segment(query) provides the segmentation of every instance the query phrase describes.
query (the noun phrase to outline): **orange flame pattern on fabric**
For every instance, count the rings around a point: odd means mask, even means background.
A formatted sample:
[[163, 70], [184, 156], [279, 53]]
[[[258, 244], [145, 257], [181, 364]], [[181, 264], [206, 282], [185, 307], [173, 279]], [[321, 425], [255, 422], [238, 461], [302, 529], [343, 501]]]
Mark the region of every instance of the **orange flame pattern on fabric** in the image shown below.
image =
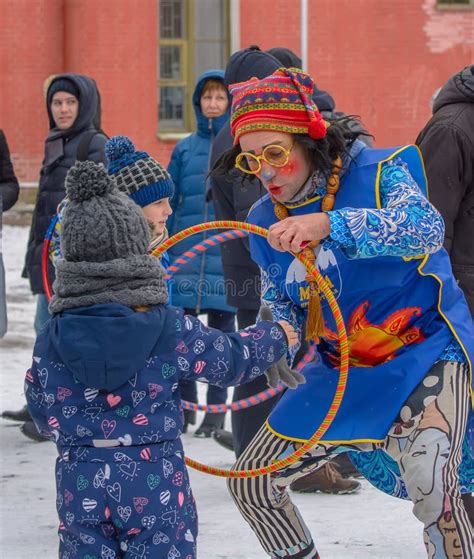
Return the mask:
[[[349, 359], [350, 366], [363, 367], [371, 367], [379, 365], [393, 359], [401, 348], [410, 344], [422, 342], [425, 338], [420, 328], [410, 326], [413, 318], [421, 315], [421, 307], [408, 307], [400, 309], [392, 313], [380, 324], [372, 324], [367, 317], [367, 313], [370, 307], [370, 303], [366, 301], [354, 310], [349, 319], [347, 328], [350, 358]], [[338, 335], [326, 327], [324, 337], [330, 344], [332, 349], [328, 353], [329, 360], [335, 366], [339, 366], [339, 352]]]

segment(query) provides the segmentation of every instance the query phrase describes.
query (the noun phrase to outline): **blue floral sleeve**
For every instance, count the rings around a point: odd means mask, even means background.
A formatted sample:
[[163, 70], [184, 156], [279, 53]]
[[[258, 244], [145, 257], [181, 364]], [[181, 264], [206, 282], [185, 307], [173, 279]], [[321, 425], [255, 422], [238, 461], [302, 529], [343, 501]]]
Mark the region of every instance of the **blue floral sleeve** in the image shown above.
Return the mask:
[[[287, 298], [279, 291], [267, 272], [262, 268], [260, 268], [261, 280], [261, 300], [262, 304], [267, 306], [271, 309], [274, 321], [285, 320], [295, 329], [301, 339], [304, 318], [304, 311], [300, 307], [296, 305], [288, 298]], [[300, 342], [288, 349], [288, 359], [291, 364], [300, 346]]]
[[364, 209], [346, 208], [328, 212], [331, 224], [331, 233], [329, 238], [323, 242], [327, 245], [335, 245], [341, 248], [348, 258], [369, 258], [379, 256], [417, 256], [438, 251], [442, 246], [444, 235], [444, 223], [440, 214], [425, 197], [410, 173], [406, 164], [399, 157], [383, 163], [380, 181], [381, 209]]

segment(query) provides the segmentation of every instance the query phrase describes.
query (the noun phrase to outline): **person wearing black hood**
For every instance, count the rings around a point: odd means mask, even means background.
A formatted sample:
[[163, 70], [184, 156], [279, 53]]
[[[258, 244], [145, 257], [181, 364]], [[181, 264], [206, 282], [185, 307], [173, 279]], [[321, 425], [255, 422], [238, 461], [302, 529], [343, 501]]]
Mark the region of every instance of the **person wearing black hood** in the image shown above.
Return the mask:
[[[450, 78], [442, 88], [438, 91], [433, 103], [433, 115], [416, 139], [416, 143], [422, 152], [428, 181], [430, 200], [439, 211], [445, 222], [445, 235], [444, 246], [449, 254], [454, 275], [466, 298], [472, 316], [474, 317], [474, 246], [472, 240], [474, 236], [474, 65], [470, 65]], [[474, 525], [474, 498], [470, 495], [465, 493], [462, 497], [472, 524]], [[470, 421], [471, 434], [474, 430], [474, 415], [471, 410]]]
[[[302, 59], [295, 53], [289, 49], [284, 47], [275, 47], [265, 51], [275, 57], [284, 67], [289, 68], [293, 67], [298, 68], [303, 68]], [[332, 106], [333, 110], [335, 105], [334, 100], [333, 100], [330, 95], [325, 92], [321, 92], [326, 94], [331, 100]]]
[[[36, 334], [49, 319], [48, 304], [42, 281], [42, 254], [44, 237], [59, 204], [65, 196], [65, 176], [77, 159], [93, 161], [97, 163], [106, 163], [104, 150], [107, 137], [101, 130], [101, 116], [100, 95], [95, 81], [91, 78], [83, 75], [69, 73], [55, 76], [50, 80], [46, 93], [46, 105], [50, 131], [45, 142], [45, 154], [40, 174], [38, 191], [28, 241], [23, 276], [28, 277], [32, 293], [37, 296], [37, 304], [34, 326]], [[39, 441], [43, 440], [38, 434], [25, 405], [20, 411], [3, 411], [2, 418], [26, 422], [21, 428], [24, 435]], [[49, 273], [53, 274], [53, 268], [50, 263]]]
[[[237, 308], [237, 320], [239, 329], [255, 323], [260, 306], [260, 272], [258, 266], [251, 260], [248, 239], [238, 239], [221, 245], [222, 259], [228, 304]], [[245, 221], [250, 208], [263, 194], [254, 178], [249, 175], [243, 178], [236, 170], [230, 172], [228, 176], [210, 175], [208, 186], [208, 197], [212, 198], [214, 204], [216, 219]], [[226, 87], [253, 77], [262, 78], [267, 77], [282, 65], [301, 66], [301, 61], [290, 49], [276, 48], [264, 53], [256, 44], [232, 54], [225, 69], [224, 82]], [[235, 452], [237, 458], [241, 455], [266, 419], [279, 398], [278, 395], [258, 405], [231, 413], [232, 433], [220, 428], [213, 433], [213, 437], [219, 444]], [[330, 493], [352, 493], [360, 488], [359, 481], [352, 479], [343, 479], [338, 471], [331, 464], [327, 464], [323, 469], [310, 474], [311, 480], [300, 479], [294, 490], [308, 492], [324, 491]], [[228, 120], [217, 135], [211, 147], [210, 170], [223, 153], [232, 147], [233, 139], [230, 129], [230, 123]], [[257, 378], [251, 382], [234, 388], [234, 401], [250, 397], [269, 388], [265, 378]], [[312, 97], [325, 115], [331, 115], [335, 109], [335, 103], [330, 94], [315, 87]], [[296, 357], [295, 362], [305, 353], [305, 348], [301, 349]], [[355, 469], [351, 468], [347, 474], [351, 474]]]
[[474, 65], [470, 65], [450, 78], [440, 90], [433, 103], [433, 116], [420, 133], [416, 141], [422, 152], [429, 184], [430, 200], [443, 216], [446, 229], [444, 245], [450, 256], [454, 274], [465, 295], [472, 315], [474, 316], [474, 246], [472, 240], [474, 236]]

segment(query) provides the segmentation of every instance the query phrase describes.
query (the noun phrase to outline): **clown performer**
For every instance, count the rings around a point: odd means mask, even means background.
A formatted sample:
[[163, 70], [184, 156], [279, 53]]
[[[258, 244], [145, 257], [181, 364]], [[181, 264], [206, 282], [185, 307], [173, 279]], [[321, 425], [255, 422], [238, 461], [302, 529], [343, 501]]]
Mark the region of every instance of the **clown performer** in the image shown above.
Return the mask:
[[251, 235], [251, 255], [261, 268], [263, 302], [270, 307], [275, 320], [286, 319], [298, 329], [307, 314], [308, 337], [318, 340], [319, 359], [303, 368], [307, 383], [285, 394], [235, 465], [235, 470], [257, 468], [291, 454], [317, 431], [330, 407], [337, 386], [340, 354], [336, 325], [326, 299], [320, 298], [315, 282], [291, 253], [302, 252], [315, 261], [340, 306], [349, 339], [350, 366], [346, 391], [337, 415], [319, 443], [296, 463], [267, 477], [229, 479], [229, 488], [239, 510], [254, 531], [266, 552], [273, 558], [314, 559], [319, 557], [316, 545], [288, 493], [289, 484], [327, 462], [335, 454], [350, 451], [355, 463], [372, 483], [391, 494], [412, 500], [414, 515], [424, 524], [424, 541], [428, 558], [473, 558], [473, 531], [459, 493], [473, 490], [473, 454], [466, 441], [468, 418], [472, 418], [471, 395], [474, 336], [471, 317], [464, 297], [452, 275], [448, 255], [442, 247], [444, 232], [443, 220], [427, 199], [427, 183], [420, 154], [416, 146], [382, 149], [368, 149], [348, 127], [346, 119], [325, 121], [311, 99], [313, 79], [297, 69], [279, 69], [267, 78], [236, 84], [230, 88], [233, 95], [231, 126], [235, 147], [222, 156], [213, 173], [227, 173], [235, 166], [241, 173], [255, 175], [267, 193], [249, 210], [248, 222], [270, 229], [269, 240]]

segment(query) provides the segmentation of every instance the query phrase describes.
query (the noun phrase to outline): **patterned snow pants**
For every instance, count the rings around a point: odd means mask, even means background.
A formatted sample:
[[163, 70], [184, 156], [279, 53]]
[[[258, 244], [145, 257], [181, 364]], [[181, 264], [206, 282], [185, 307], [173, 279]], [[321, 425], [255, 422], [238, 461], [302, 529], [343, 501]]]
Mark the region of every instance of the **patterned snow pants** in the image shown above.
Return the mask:
[[[461, 449], [470, 405], [469, 374], [466, 364], [440, 361], [435, 365], [406, 402], [383, 444], [377, 445], [368, 443], [352, 444], [347, 446], [322, 444], [316, 446], [296, 463], [269, 476], [229, 479], [228, 487], [242, 515], [256, 534], [266, 552], [273, 558], [312, 559], [319, 557], [310, 533], [288, 493], [287, 488], [293, 481], [320, 467], [335, 454], [349, 450], [371, 451], [381, 447], [397, 462], [410, 499], [414, 503], [413, 514], [424, 524], [424, 541], [429, 559], [473, 559], [473, 531], [459, 492], [457, 473], [461, 458]], [[300, 444], [277, 437], [264, 424], [235, 465], [234, 469], [251, 469], [261, 467], [292, 453]]]
[[154, 451], [164, 445], [151, 445], [145, 460], [141, 455], [144, 451], [137, 447], [119, 447], [115, 450], [93, 449], [91, 454], [78, 452], [79, 456], [58, 458], [56, 466], [57, 498], [57, 509], [60, 521], [59, 532], [59, 559], [150, 559], [156, 557], [162, 559], [196, 559], [197, 515], [182, 452], [163, 455]]

